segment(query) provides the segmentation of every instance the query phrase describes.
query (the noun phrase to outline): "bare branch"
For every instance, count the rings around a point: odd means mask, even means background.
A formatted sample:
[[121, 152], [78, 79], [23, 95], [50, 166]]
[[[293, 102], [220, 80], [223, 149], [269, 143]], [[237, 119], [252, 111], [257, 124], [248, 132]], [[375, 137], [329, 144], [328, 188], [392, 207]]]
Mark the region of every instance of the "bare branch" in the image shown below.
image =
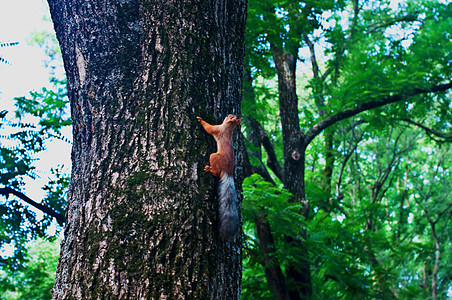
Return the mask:
[[[424, 130], [430, 138], [438, 142], [452, 142], [452, 134], [449, 134], [434, 130], [430, 128], [419, 123], [409, 119], [404, 118], [402, 119], [398, 119], [400, 120], [416, 126]], [[444, 139], [443, 140], [439, 140], [433, 137], [434, 136]]]
[[347, 152], [347, 154], [345, 154], [344, 159], [340, 168], [338, 179], [336, 185], [336, 191], [338, 198], [343, 197], [343, 196], [340, 191], [340, 189], [342, 181], [342, 176], [348, 161], [356, 150], [364, 135], [361, 133], [362, 134], [358, 137], [356, 139], [353, 135], [354, 143], [350, 143], [349, 148]]
[[322, 88], [319, 85], [323, 84], [323, 79], [322, 82], [318, 81], [320, 77], [319, 72], [319, 68], [316, 57], [315, 52], [315, 48], [313, 43], [309, 38], [307, 34], [303, 35], [305, 43], [307, 44], [310, 51], [311, 59], [311, 63], [313, 74], [314, 79], [316, 79], [316, 83], [315, 81], [313, 88], [313, 92], [315, 99], [316, 104], [319, 111], [320, 116], [322, 116], [322, 117], [326, 115], [326, 111], [324, 107], [325, 105]]
[[[438, 212], [437, 218], [434, 220], [433, 224], [435, 224], [436, 225], [443, 215], [445, 213], [452, 207], [452, 201], [447, 207], [442, 210], [443, 211]], [[445, 201], [447, 195], [444, 198]]]
[[385, 28], [389, 27], [396, 24], [400, 22], [413, 22], [418, 20], [418, 16], [414, 14], [406, 14], [408, 15], [398, 17], [393, 19], [394, 20], [389, 20], [389, 21], [376, 24], [369, 29], [368, 32], [368, 33], [372, 33], [377, 31], [378, 29]]
[[261, 141], [262, 145], [266, 151], [267, 157], [267, 165], [282, 182], [283, 179], [283, 171], [281, 166], [277, 158], [277, 156], [272, 143], [265, 130], [261, 124], [258, 121], [251, 117], [248, 117], [249, 124], [253, 129], [255, 131], [259, 134]]
[[5, 188], [0, 188], [0, 195], [3, 195], [7, 197], [11, 194], [12, 194], [29, 204], [47, 214], [55, 218], [59, 223], [63, 223], [66, 221], [64, 216], [59, 213], [56, 212], [50, 208], [34, 201], [21, 192], [15, 190], [9, 187], [3, 187]]
[[311, 60], [312, 69], [314, 78], [319, 78], [319, 68], [316, 57], [315, 52], [314, 44], [312, 42], [309, 38], [307, 34], [306, 33], [303, 35], [304, 39], [304, 40], [308, 46], [309, 50], [310, 50]]

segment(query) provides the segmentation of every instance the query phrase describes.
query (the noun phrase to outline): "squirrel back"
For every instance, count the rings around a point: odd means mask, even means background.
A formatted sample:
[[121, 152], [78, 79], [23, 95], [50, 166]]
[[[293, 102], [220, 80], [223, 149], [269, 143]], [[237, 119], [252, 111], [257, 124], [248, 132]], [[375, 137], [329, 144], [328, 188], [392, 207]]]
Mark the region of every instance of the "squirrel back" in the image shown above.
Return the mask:
[[215, 176], [220, 178], [218, 195], [219, 207], [219, 226], [220, 236], [225, 240], [232, 241], [239, 230], [238, 203], [233, 177], [234, 163], [234, 154], [232, 141], [233, 131], [242, 120], [233, 115], [228, 115], [220, 125], [211, 125], [198, 117], [197, 118], [206, 131], [214, 137], [217, 143], [217, 152], [210, 155], [210, 165], [205, 166], [204, 170]]

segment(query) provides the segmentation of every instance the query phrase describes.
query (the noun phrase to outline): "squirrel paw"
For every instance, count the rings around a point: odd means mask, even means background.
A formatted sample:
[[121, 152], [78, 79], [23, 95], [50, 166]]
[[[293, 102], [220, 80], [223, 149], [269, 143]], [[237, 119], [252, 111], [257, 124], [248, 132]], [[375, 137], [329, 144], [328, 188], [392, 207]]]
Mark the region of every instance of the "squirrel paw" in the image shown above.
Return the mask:
[[201, 117], [196, 117], [199, 122], [203, 121]]
[[210, 172], [211, 168], [209, 165], [206, 165], [204, 169], [205, 172]]

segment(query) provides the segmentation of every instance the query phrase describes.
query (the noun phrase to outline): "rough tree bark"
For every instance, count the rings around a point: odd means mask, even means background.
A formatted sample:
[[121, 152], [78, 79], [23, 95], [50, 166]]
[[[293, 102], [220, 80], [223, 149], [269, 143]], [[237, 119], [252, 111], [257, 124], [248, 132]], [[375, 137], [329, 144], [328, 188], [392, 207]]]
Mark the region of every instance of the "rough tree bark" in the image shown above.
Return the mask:
[[[54, 299], [188, 299], [239, 299], [241, 283], [241, 261], [240, 238], [232, 244], [219, 240], [216, 213], [216, 180], [202, 171], [210, 153], [215, 150], [215, 142], [203, 132], [196, 120], [197, 114], [213, 124], [229, 113], [240, 115], [244, 31], [246, 11], [246, 0], [189, 1], [101, 1], [49, 0], [50, 10], [62, 52], [67, 75], [73, 122], [72, 175], [68, 202], [67, 223], [53, 293]], [[236, 182], [241, 182], [240, 151], [236, 151], [238, 158]], [[240, 147], [235, 139], [235, 148]]]
[[[307, 218], [309, 211], [309, 203], [305, 197], [305, 152], [306, 146], [303, 142], [303, 134], [300, 128], [298, 113], [298, 97], [296, 93], [296, 83], [295, 85], [297, 55], [298, 47], [293, 47], [292, 51], [285, 51], [272, 44], [272, 52], [276, 67], [278, 82], [279, 105], [281, 118], [284, 160], [283, 167], [283, 179], [284, 187], [292, 193], [294, 197], [293, 201], [301, 203], [302, 205], [301, 215]], [[290, 299], [300, 299], [312, 296], [312, 283], [310, 271], [310, 265], [307, 259], [303, 262], [302, 267], [298, 269], [293, 266], [289, 266], [286, 271], [287, 280], [293, 282], [293, 286], [289, 290]], [[286, 239], [288, 243], [296, 243], [301, 249], [304, 254], [303, 257], [308, 258], [308, 253], [303, 243], [307, 237], [307, 233], [306, 229], [300, 229], [301, 240], [295, 241], [288, 237]]]

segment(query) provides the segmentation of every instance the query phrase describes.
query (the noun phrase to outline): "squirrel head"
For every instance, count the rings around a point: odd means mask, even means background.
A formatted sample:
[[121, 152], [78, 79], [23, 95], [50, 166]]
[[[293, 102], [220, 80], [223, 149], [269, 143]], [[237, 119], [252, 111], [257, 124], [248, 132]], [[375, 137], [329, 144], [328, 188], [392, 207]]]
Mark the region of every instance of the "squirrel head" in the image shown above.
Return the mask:
[[235, 127], [240, 124], [241, 120], [241, 118], [237, 118], [237, 116], [230, 114], [224, 119], [223, 124], [227, 124], [227, 125]]

